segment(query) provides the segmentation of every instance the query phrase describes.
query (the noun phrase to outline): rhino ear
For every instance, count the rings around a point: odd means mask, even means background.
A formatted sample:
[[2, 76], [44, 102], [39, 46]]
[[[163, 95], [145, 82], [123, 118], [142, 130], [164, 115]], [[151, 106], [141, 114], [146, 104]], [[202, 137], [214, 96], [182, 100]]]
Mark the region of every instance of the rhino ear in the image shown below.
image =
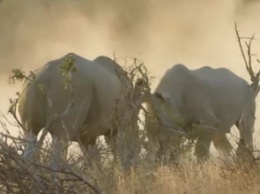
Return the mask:
[[156, 92], [155, 91], [154, 96], [162, 102], [164, 102], [168, 99], [167, 98], [163, 93]]

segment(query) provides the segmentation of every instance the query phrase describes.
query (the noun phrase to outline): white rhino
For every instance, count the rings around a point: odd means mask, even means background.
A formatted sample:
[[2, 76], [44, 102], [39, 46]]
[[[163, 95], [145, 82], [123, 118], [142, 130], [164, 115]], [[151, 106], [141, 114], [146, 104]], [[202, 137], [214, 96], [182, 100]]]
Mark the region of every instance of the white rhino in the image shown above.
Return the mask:
[[160, 81], [152, 96], [152, 100], [148, 102], [148, 115], [146, 125], [147, 132], [151, 145], [159, 145], [157, 150], [166, 153], [169, 145], [167, 141], [167, 136], [158, 121], [154, 119], [155, 115], [158, 110], [164, 113], [164, 118], [168, 117], [168, 120], [184, 131], [188, 138], [198, 138], [194, 149], [198, 159], [207, 158], [209, 154], [209, 147], [212, 140], [217, 149], [224, 151], [227, 149], [225, 145], [231, 146], [225, 135], [230, 132], [232, 126], [235, 125], [239, 128], [240, 138], [238, 150], [246, 147], [252, 150], [253, 144], [252, 136], [255, 118], [255, 93], [249, 84], [244, 80], [225, 68], [220, 68], [214, 69], [207, 66], [197, 69], [191, 70], [181, 64], [177, 64], [167, 71]]
[[[75, 54], [69, 54], [61, 58], [49, 62], [40, 69], [36, 71], [36, 76], [34, 80], [26, 83], [18, 104], [18, 111], [20, 115], [21, 122], [27, 130], [26, 137], [30, 143], [26, 147], [23, 157], [28, 158], [32, 157], [32, 151], [36, 144], [36, 137], [40, 130], [47, 127], [52, 137], [53, 141], [52, 145], [55, 154], [65, 157], [67, 152], [67, 147], [68, 141], [75, 141], [80, 143], [82, 149], [94, 144], [98, 136], [102, 135], [115, 137], [117, 131], [111, 129], [111, 118], [117, 105], [117, 114], [122, 117], [130, 108], [129, 103], [124, 96], [128, 93], [134, 91], [131, 80], [127, 77], [126, 73], [116, 62], [109, 58], [101, 55], [92, 61]], [[74, 60], [73, 64], [76, 68], [76, 71], [71, 73], [71, 80], [69, 83], [73, 88], [65, 87], [67, 77], [62, 74], [61, 67], [68, 62], [68, 57]]]

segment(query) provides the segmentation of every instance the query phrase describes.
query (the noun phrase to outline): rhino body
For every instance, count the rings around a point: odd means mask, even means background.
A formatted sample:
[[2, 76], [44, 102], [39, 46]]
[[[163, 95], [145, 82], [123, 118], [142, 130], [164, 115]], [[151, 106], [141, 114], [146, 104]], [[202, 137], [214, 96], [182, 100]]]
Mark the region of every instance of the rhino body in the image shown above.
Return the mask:
[[[247, 82], [226, 68], [220, 68], [214, 69], [207, 66], [192, 70], [181, 64], [177, 64], [170, 68], [161, 79], [152, 96], [154, 101], [170, 120], [172, 122], [185, 131], [186, 137], [192, 139], [197, 139], [195, 147], [195, 152], [198, 158], [208, 158], [210, 144], [212, 140], [216, 148], [223, 151], [231, 148], [225, 134], [230, 132], [232, 126], [235, 125], [239, 128], [240, 138], [238, 150], [244, 147], [252, 149], [253, 143], [252, 137], [255, 118], [255, 93]], [[167, 150], [166, 146], [170, 146], [166, 142], [166, 138], [163, 134], [164, 130], [157, 127], [160, 127], [153, 118], [155, 114], [155, 110], [148, 102], [148, 112], [151, 114], [146, 126], [148, 135], [152, 141], [156, 142], [161, 150]]]
[[[95, 144], [96, 138], [102, 135], [115, 138], [116, 134], [116, 130], [112, 130], [111, 125], [111, 118], [116, 106], [117, 108], [117, 114], [123, 116], [127, 111], [129, 107], [127, 100], [125, 99], [117, 101], [128, 92], [133, 90], [130, 79], [128, 79], [125, 71], [113, 60], [105, 56], [101, 56], [92, 61], [75, 54], [69, 54], [61, 58], [49, 62], [44, 66], [36, 71], [36, 77], [33, 81], [26, 83], [18, 105], [18, 109], [22, 123], [27, 131], [27, 138], [30, 142], [27, 146], [24, 154], [26, 158], [30, 158], [32, 154], [31, 150], [36, 146], [36, 137], [40, 130], [47, 127], [48, 131], [51, 135], [53, 140], [53, 147], [55, 154], [60, 155], [61, 148], [65, 149], [65, 157], [66, 155], [66, 146], [69, 140], [79, 142], [83, 149]], [[68, 56], [74, 60], [73, 64], [76, 68], [76, 71], [70, 73], [71, 79], [70, 81], [71, 87], [65, 85], [66, 78], [61, 71], [61, 67], [68, 60]]]

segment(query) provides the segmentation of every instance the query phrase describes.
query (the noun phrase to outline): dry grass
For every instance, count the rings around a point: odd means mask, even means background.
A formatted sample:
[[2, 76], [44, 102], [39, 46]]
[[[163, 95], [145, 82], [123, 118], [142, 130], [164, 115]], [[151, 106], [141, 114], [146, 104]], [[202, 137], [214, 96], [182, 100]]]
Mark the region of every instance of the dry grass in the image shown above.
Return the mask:
[[254, 165], [245, 165], [236, 161], [232, 161], [225, 165], [213, 161], [209, 161], [202, 164], [197, 164], [191, 161], [185, 160], [179, 165], [161, 165], [152, 168], [148, 160], [144, 158], [135, 166], [126, 171], [121, 168], [115, 161], [108, 161], [105, 163], [94, 161], [90, 165], [90, 158], [81, 155], [69, 157], [64, 163], [64, 168], [58, 170], [54, 170], [49, 167], [48, 159], [50, 158], [50, 148], [43, 148], [41, 160], [33, 161], [26, 161], [18, 154], [17, 150], [21, 150], [21, 139], [2, 134], [0, 145], [0, 193], [57, 193], [61, 194], [66, 193], [87, 193], [118, 194], [155, 194], [159, 193], [168, 194], [176, 193], [185, 194], [222, 193], [233, 194], [251, 193], [256, 194], [260, 192], [260, 175], [259, 166], [254, 163]]

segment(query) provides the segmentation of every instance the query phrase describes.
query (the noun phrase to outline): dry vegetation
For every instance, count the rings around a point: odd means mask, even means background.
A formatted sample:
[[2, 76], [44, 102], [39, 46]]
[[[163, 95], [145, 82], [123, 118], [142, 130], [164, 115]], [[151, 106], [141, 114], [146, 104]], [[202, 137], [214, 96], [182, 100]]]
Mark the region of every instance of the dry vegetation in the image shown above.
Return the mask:
[[50, 168], [48, 162], [50, 149], [42, 150], [42, 155], [41, 160], [35, 161], [24, 161], [16, 151], [21, 149], [20, 143], [22, 140], [12, 138], [7, 135], [2, 135], [0, 145], [0, 185], [1, 193], [63, 193], [96, 193], [131, 194], [135, 193], [142, 194], [152, 193], [150, 194], [165, 193], [163, 194], [178, 193], [184, 194], [193, 193], [252, 193], [256, 194], [260, 192], [259, 182], [260, 178], [259, 166], [255, 163], [255, 165], [243, 165], [234, 161], [224, 165], [211, 161], [206, 162], [200, 165], [191, 162], [185, 161], [179, 165], [171, 165], [167, 166], [159, 165], [155, 168], [150, 168], [147, 160], [143, 159], [138, 164], [125, 172], [115, 161], [107, 162], [101, 165], [98, 161], [89, 164], [90, 159], [81, 155], [69, 157], [63, 169], [56, 171]]
[[[161, 193], [166, 194], [178, 193], [182, 194], [223, 193], [237, 193], [235, 194], [250, 193], [255, 194], [260, 193], [260, 171], [257, 156], [252, 156], [246, 161], [241, 161], [232, 156], [227, 160], [218, 161], [214, 159], [200, 164], [196, 163], [190, 158], [190, 154], [184, 154], [179, 163], [164, 165], [159, 163], [155, 165], [148, 160], [145, 154], [140, 154], [139, 158], [131, 168], [125, 171], [119, 163], [111, 158], [111, 150], [103, 145], [98, 145], [99, 155], [98, 159], [90, 158], [88, 154], [71, 155], [66, 161], [63, 161], [63, 168], [59, 170], [55, 170], [50, 167], [48, 162], [51, 156], [51, 150], [47, 144], [44, 148], [40, 148], [41, 155], [38, 160], [32, 161], [25, 161], [21, 156], [25, 141], [21, 135], [17, 138], [11, 136], [5, 124], [6, 120], [2, 120], [1, 123], [5, 132], [0, 134], [0, 189], [1, 193], [22, 193], [26, 194], [35, 193], [56, 193], [60, 194], [64, 193], [129, 194], [154, 194]], [[135, 70], [128, 70], [130, 76], [132, 80], [136, 80], [136, 71], [144, 78], [146, 84], [144, 94], [150, 94], [149, 83], [150, 79], [142, 65], [136, 65], [138, 61], [134, 60], [134, 64]], [[252, 70], [251, 61], [252, 61], [250, 47], [253, 38], [252, 37], [246, 45], [248, 50], [248, 60], [242, 52], [247, 68], [251, 76], [255, 76], [257, 85], [259, 80], [259, 73], [254, 74]], [[240, 48], [243, 46], [237, 30], [238, 37]], [[19, 70], [15, 77], [23, 76]], [[16, 119], [15, 110], [11, 109], [11, 112]], [[141, 138], [141, 145], [144, 145], [145, 138]], [[18, 124], [18, 131], [23, 127]], [[134, 139], [131, 143], [137, 142]], [[137, 102], [138, 107], [141, 102]], [[14, 99], [13, 103], [17, 103]]]

